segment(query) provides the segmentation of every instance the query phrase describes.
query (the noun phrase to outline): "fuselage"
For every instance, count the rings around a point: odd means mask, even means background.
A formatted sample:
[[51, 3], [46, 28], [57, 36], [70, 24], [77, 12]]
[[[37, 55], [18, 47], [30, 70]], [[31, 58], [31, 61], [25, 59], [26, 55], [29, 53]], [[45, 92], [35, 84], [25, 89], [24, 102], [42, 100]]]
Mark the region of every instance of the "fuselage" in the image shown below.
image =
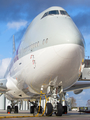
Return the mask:
[[[41, 87], [43, 87], [43, 92], [47, 93], [47, 88], [49, 84], [53, 84], [53, 86], [57, 87], [62, 85], [64, 89], [68, 88], [78, 80], [81, 70], [80, 70], [82, 63], [84, 59], [84, 41], [83, 37], [78, 29], [70, 17], [63, 8], [59, 7], [51, 7], [40, 14], [34, 19], [27, 29], [27, 30], [18, 49], [17, 50], [14, 57], [11, 62], [5, 75], [8, 81], [12, 78], [17, 89], [17, 91], [19, 90], [23, 92], [23, 94], [22, 97], [29, 97], [40, 93]], [[13, 91], [13, 92], [10, 93], [17, 98], [21, 97], [20, 94], [22, 94], [22, 93], [14, 94], [14, 90]], [[9, 83], [7, 83], [7, 88], [10, 89], [9, 87], [10, 87]], [[16, 89], [14, 88], [13, 88], [11, 89]]]

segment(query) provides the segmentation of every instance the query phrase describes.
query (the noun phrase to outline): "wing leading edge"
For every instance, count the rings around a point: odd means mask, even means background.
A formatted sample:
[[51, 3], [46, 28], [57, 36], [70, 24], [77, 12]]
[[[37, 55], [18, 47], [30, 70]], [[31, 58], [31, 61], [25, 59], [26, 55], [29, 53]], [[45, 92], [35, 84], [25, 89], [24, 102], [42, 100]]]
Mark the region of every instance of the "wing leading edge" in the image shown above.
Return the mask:
[[69, 91], [73, 91], [86, 89], [90, 88], [90, 81], [77, 81], [76, 83], [69, 88], [64, 90], [65, 92]]

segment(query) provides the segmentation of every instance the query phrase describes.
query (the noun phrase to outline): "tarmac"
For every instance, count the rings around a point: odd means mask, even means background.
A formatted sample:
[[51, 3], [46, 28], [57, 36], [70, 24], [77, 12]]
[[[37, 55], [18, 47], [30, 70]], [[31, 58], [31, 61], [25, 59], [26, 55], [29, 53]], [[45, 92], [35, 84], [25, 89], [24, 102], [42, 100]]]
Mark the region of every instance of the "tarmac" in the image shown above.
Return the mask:
[[[41, 119], [46, 120], [46, 119], [49, 120], [90, 120], [90, 113], [81, 113], [77, 111], [70, 111], [66, 114], [64, 114], [61, 116], [56, 116], [54, 113], [53, 115], [48, 117], [46, 116], [38, 117], [34, 117], [32, 113], [31, 115], [29, 111], [19, 111], [19, 113], [17, 114], [13, 113], [9, 114], [7, 114], [6, 110], [0, 110], [0, 119], [3, 120], [21, 120], [19, 119], [24, 120], [43, 120]], [[40, 113], [39, 116], [41, 116]]]

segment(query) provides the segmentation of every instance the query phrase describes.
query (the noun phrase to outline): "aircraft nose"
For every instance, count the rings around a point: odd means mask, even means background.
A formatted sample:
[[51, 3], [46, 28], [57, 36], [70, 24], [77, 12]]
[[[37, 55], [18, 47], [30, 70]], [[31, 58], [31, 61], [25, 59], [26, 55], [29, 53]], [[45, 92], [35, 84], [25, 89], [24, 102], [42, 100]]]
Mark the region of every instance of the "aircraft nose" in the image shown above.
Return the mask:
[[83, 48], [85, 44], [84, 39], [82, 35], [78, 30], [77, 33], [78, 34], [70, 33], [69, 34], [66, 41], [68, 44], [76, 44], [82, 46]]
[[[62, 38], [64, 39], [60, 42], [63, 42], [58, 45], [54, 46], [54, 49], [55, 51], [60, 57], [65, 58], [70, 58], [68, 59], [73, 58], [79, 55], [80, 55], [81, 52], [82, 51], [84, 55], [84, 48], [85, 42], [84, 44], [84, 39], [80, 32], [74, 28], [75, 29], [71, 29], [73, 30], [72, 35], [70, 31], [69, 31], [67, 36], [67, 33], [65, 37]], [[80, 50], [81, 48], [81, 51]]]
[[85, 43], [84, 39], [82, 35], [74, 23], [74, 25], [71, 24], [70, 27], [67, 26], [66, 30], [65, 27], [63, 31], [65, 31], [63, 34], [63, 38], [62, 39], [64, 40], [62, 40], [65, 45], [65, 43], [72, 44], [76, 44], [81, 46], [84, 47]]
[[74, 44], [63, 44], [61, 45], [57, 45], [53, 47], [55, 52], [56, 52], [57, 55], [61, 58], [68, 59], [72, 59], [79, 55], [80, 55], [80, 50], [78, 45]]
[[[76, 26], [73, 22], [72, 19], [62, 19], [62, 21], [58, 24], [60, 25], [57, 25], [56, 29], [55, 27], [56, 31], [54, 30], [53, 36], [54, 34], [55, 33], [56, 33], [57, 39], [57, 41], [61, 44], [76, 44], [82, 46], [83, 48], [85, 44], [84, 39], [82, 35]], [[62, 23], [64, 24], [61, 24]]]

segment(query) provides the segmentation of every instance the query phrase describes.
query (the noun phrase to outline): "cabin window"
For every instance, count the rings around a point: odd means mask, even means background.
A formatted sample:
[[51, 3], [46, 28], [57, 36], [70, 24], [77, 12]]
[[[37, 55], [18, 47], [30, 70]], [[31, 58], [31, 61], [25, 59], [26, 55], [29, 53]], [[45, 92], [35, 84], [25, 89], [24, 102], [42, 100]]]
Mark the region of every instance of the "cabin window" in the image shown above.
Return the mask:
[[48, 37], [46, 40], [46, 43], [48, 43]]
[[45, 42], [45, 39], [43, 39], [43, 46]]

